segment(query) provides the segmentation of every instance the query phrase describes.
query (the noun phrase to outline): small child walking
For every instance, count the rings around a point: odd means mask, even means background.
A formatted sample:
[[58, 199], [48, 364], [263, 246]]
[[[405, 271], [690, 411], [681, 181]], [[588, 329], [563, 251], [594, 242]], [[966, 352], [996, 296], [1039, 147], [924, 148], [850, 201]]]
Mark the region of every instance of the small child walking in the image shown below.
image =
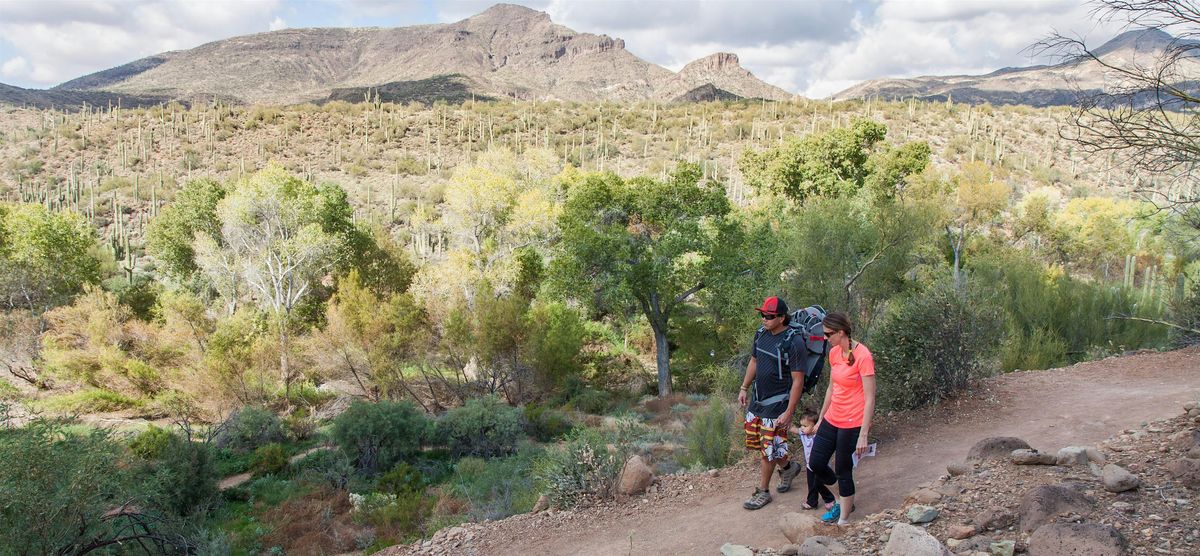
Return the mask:
[[808, 488], [807, 501], [801, 505], [803, 509], [813, 509], [817, 507], [818, 497], [824, 500], [824, 508], [829, 509], [834, 505], [835, 497], [828, 487], [816, 480], [816, 476], [808, 465], [816, 433], [818, 416], [816, 412], [809, 410], [804, 410], [800, 416], [797, 436], [802, 444], [805, 461], [805, 466]]

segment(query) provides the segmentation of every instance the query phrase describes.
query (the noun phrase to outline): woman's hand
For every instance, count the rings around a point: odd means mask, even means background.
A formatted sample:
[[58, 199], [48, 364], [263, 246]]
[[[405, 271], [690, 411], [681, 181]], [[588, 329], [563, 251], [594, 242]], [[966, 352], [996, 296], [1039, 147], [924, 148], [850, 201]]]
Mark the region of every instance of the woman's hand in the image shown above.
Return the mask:
[[741, 407], [746, 407], [747, 403], [747, 390], [743, 388], [743, 389], [739, 390], [738, 401]]
[[860, 434], [857, 441], [855, 452], [860, 458], [864, 456], [869, 450], [869, 440], [865, 434]]

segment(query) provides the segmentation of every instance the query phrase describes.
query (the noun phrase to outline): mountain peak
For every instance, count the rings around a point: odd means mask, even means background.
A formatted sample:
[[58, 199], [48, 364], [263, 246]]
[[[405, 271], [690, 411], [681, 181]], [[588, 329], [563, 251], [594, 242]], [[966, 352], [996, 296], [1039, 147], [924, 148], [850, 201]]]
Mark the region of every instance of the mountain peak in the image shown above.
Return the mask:
[[501, 3], [494, 5], [480, 13], [467, 18], [465, 21], [477, 22], [501, 22], [510, 23], [521, 20], [541, 20], [550, 21], [550, 16], [545, 12], [536, 10], [523, 6], [512, 4]]
[[690, 62], [681, 69], [680, 73], [691, 72], [723, 72], [732, 69], [742, 69], [737, 55], [732, 53], [722, 52], [717, 52]]
[[1094, 55], [1101, 56], [1124, 50], [1131, 50], [1137, 53], [1157, 52], [1167, 48], [1178, 39], [1159, 29], [1148, 28], [1150, 29], [1139, 29], [1123, 32], [1102, 45], [1094, 51]]

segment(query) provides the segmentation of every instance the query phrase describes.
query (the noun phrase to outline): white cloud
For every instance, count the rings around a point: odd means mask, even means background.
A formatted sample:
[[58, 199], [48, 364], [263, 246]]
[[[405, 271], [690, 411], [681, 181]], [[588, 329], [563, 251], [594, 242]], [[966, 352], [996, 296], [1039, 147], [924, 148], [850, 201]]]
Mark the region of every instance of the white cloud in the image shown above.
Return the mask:
[[273, 19], [267, 28], [271, 31], [275, 31], [284, 29], [288, 28], [288, 24], [282, 17], [276, 16], [274, 20]]
[[60, 1], [2, 0], [0, 4], [0, 36], [13, 47], [8, 59], [2, 61], [6, 77], [30, 86], [48, 86], [88, 73], [119, 65], [160, 52], [194, 47], [207, 42], [240, 34], [267, 31], [274, 20], [283, 21], [274, 15], [281, 0], [207, 0], [200, 2], [185, 2], [174, 0], [120, 0]]

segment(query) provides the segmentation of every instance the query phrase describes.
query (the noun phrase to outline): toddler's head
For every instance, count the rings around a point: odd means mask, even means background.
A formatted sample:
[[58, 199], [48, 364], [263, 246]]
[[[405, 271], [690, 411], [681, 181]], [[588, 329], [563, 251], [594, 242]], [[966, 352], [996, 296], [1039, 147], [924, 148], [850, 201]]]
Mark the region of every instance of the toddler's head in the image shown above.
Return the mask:
[[806, 409], [801, 414], [799, 420], [799, 428], [802, 433], [806, 435], [810, 435], [815, 433], [817, 426], [817, 420], [818, 416], [816, 412], [810, 409]]

